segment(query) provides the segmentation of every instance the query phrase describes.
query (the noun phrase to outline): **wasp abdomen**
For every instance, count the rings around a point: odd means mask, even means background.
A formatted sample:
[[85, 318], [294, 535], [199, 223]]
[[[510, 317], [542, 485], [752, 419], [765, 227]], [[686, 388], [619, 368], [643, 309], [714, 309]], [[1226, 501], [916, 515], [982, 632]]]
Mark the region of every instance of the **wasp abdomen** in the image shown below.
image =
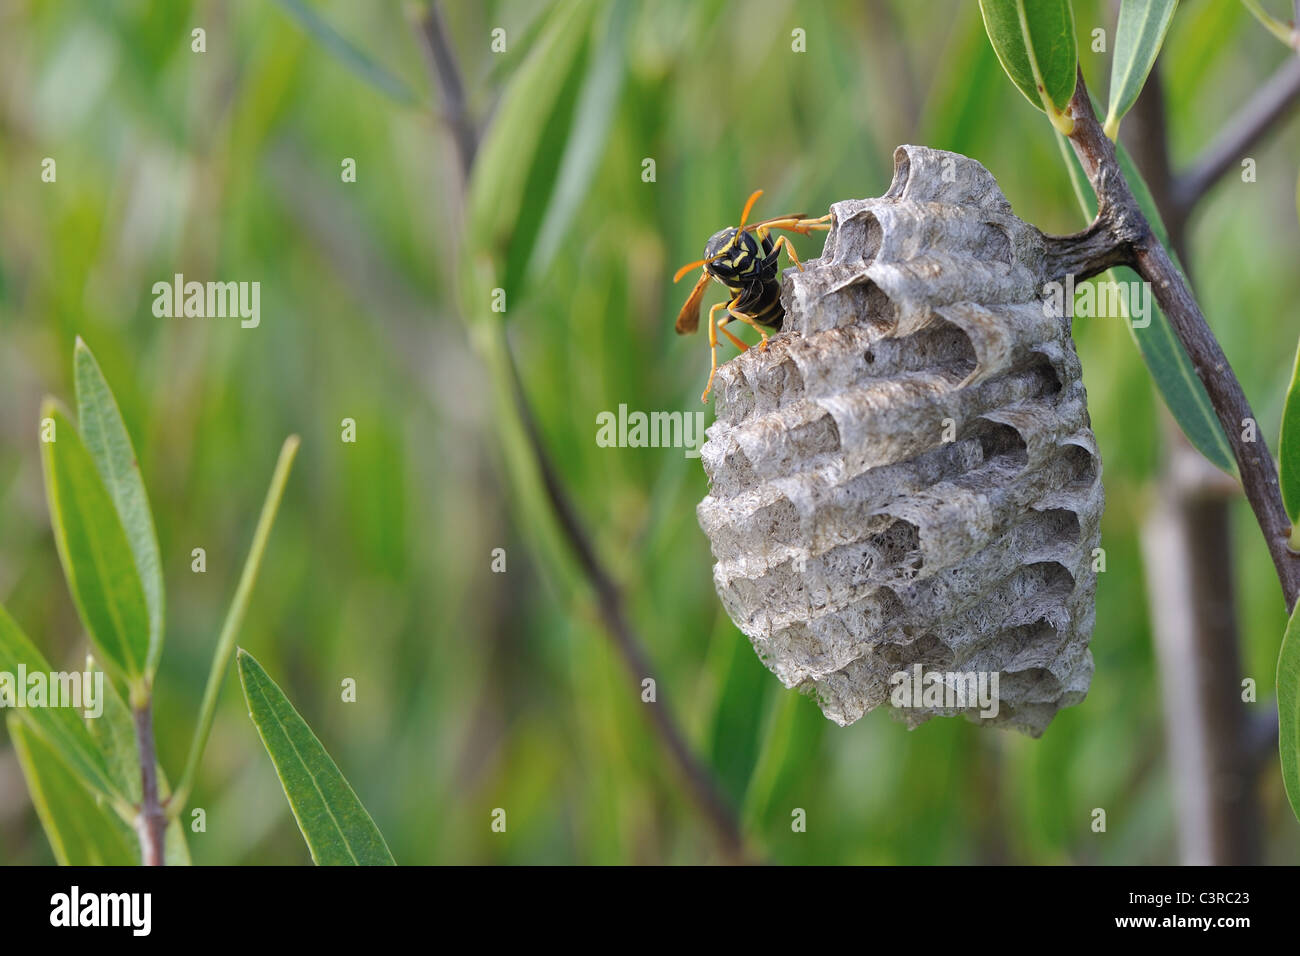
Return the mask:
[[758, 324], [779, 332], [783, 326], [784, 310], [781, 304], [781, 284], [777, 278], [759, 280], [744, 287], [732, 290], [739, 297], [733, 311], [738, 311], [750, 316]]

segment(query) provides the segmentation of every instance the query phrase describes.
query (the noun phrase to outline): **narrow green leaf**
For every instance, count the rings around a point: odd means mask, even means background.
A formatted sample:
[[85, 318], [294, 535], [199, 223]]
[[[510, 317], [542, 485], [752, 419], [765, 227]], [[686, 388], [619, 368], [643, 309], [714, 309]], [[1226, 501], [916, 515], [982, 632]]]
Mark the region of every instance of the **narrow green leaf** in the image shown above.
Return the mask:
[[65, 414], [47, 400], [41, 418], [53, 420], [55, 440], [41, 442], [47, 497], [54, 536], [72, 597], [100, 658], [132, 684], [134, 693], [146, 687], [145, 666], [149, 651], [149, 616], [142, 585], [123, 525], [88, 450]]
[[343, 36], [302, 0], [275, 0], [279, 5], [306, 32], [345, 66], [373, 87], [403, 105], [418, 105], [418, 99], [405, 83], [379, 65], [375, 60]]
[[1076, 88], [1077, 52], [1073, 15], [1069, 0], [979, 0], [986, 31], [993, 48], [1009, 77], [1033, 105], [1046, 113], [1060, 132], [1068, 136], [1073, 130], [1073, 120], [1064, 112]]
[[586, 70], [579, 96], [574, 108], [574, 125], [567, 141], [551, 195], [525, 270], [526, 279], [531, 283], [544, 273], [559, 250], [575, 214], [589, 193], [591, 180], [597, 164], [604, 151], [621, 90], [626, 66], [624, 34], [630, 19], [631, 7], [629, 0], [616, 0], [609, 7], [599, 38], [595, 43], [590, 68]]
[[[487, 312], [492, 288], [498, 286], [506, 290], [509, 304], [523, 292], [525, 280], [560, 174], [584, 76], [595, 4], [587, 0], [571, 0], [555, 7], [532, 49], [511, 80], [477, 156], [469, 190], [465, 263], [468, 275], [477, 275], [484, 263], [490, 266], [492, 285], [482, 288], [464, 283], [467, 316]], [[558, 227], [547, 228], [552, 236]]]
[[[83, 723], [81, 713], [71, 708], [46, 706], [26, 710], [32, 731], [39, 734], [46, 746], [57, 753], [69, 770], [92, 790], [125, 801], [127, 792], [118, 786], [91, 734]], [[50, 674], [53, 669], [8, 614], [0, 605], [0, 672], [17, 676], [20, 672], [29, 675], [37, 673]], [[6, 700], [6, 708], [12, 705]]]
[[[1172, 414], [1192, 444], [1215, 465], [1229, 474], [1236, 475], [1236, 460], [1211, 401], [1191, 362], [1163, 312], [1152, 303], [1150, 325], [1142, 330], [1129, 326], [1156, 384]], [[1127, 182], [1158, 239], [1165, 247], [1185, 280], [1185, 272], [1171, 244], [1160, 213], [1146, 183], [1124, 147], [1116, 145], [1117, 158]]]
[[114, 813], [101, 805], [61, 760], [60, 756], [31, 725], [33, 711], [19, 712], [8, 713], [6, 725], [32, 800], [57, 862], [61, 865], [138, 865], [139, 857], [132, 829]]
[[217, 701], [237, 635], [250, 600], [271, 531], [300, 442], [299, 436], [291, 435], [283, 443], [239, 582], [222, 627], [211, 665], [185, 768], [176, 791], [174, 811], [178, 813], [182, 811], [191, 791], [214, 718]]
[[709, 735], [709, 758], [723, 791], [733, 803], [739, 805], [743, 799], [760, 756], [761, 717], [770, 688], [770, 675], [749, 644], [724, 617], [714, 641], [722, 653], [711, 654], [710, 669], [716, 673], [719, 693], [712, 717]]
[[1117, 139], [1120, 120], [1133, 106], [1155, 62], [1177, 7], [1177, 0], [1122, 0], [1117, 27], [1112, 65], [1108, 112], [1105, 124], [1106, 135], [1113, 140]]
[[76, 341], [74, 359], [78, 421], [85, 444], [113, 501], [130, 545], [144, 594], [149, 616], [149, 637], [146, 673], [150, 678], [156, 670], [162, 647], [164, 618], [164, 591], [158, 543], [147, 496], [136, 456], [116, 401], [94, 357], [79, 336]]
[[1285, 399], [1279, 448], [1279, 471], [1281, 492], [1288, 515], [1294, 525], [1300, 522], [1300, 349], [1298, 349], [1293, 368], [1293, 373]]
[[328, 753], [292, 704], [251, 655], [241, 649], [236, 653], [239, 673], [251, 717], [274, 764], [288, 800], [315, 862], [319, 865], [391, 865], [395, 862], [378, 828]]
[[1279, 733], [1279, 753], [1283, 779], [1287, 796], [1294, 814], [1300, 819], [1300, 604], [1291, 616], [1284, 635], [1279, 654], [1277, 676], [1277, 690]]
[[[1235, 459], [1214, 409], [1182, 346], [1164, 314], [1153, 303], [1150, 326], [1142, 329], [1134, 328], [1130, 323], [1130, 331], [1157, 388], [1174, 418], [1191, 443], [1212, 463], [1230, 475], [1236, 475]], [[1131, 279], [1137, 279], [1136, 275], [1129, 273]]]
[[830, 725], [810, 698], [798, 693], [778, 690], [766, 721], [759, 761], [742, 805], [742, 824], [748, 832], [763, 833], [772, 831], [766, 822], [767, 814], [791, 788], [798, 789], [807, 772], [818, 762], [821, 744]]

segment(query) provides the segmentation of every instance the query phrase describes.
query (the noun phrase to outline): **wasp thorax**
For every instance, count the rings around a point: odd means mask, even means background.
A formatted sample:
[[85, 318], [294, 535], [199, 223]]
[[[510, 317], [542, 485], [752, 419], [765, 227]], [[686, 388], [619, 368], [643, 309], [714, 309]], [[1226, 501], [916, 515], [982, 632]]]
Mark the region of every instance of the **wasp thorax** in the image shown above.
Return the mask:
[[786, 331], [719, 368], [717, 417], [701, 454], [712, 488], [697, 510], [715, 556], [714, 583], [729, 614], [782, 682], [813, 695], [828, 718], [845, 725], [884, 703], [912, 726], [934, 716], [959, 714], [1040, 735], [1059, 708], [1082, 701], [1094, 670], [1088, 643], [1094, 624], [1095, 558], [1103, 500], [1098, 452], [1089, 424], [1079, 364], [1066, 323], [1046, 314], [1038, 295], [1046, 280], [1043, 234], [1015, 216], [992, 176], [979, 163], [959, 155], [907, 145], [896, 152], [894, 182], [883, 198], [837, 202], [822, 257], [787, 275], [782, 292]]

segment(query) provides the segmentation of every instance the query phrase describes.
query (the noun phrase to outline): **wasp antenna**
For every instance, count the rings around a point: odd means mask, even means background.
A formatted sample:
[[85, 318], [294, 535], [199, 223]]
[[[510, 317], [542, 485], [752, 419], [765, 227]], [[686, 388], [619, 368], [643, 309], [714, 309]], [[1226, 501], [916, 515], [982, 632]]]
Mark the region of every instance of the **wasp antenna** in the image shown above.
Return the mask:
[[751, 210], [758, 198], [764, 193], [761, 189], [753, 192], [748, 199], [743, 209], [740, 223], [736, 231], [743, 230]]
[[682, 267], [674, 274], [673, 281], [675, 283], [692, 271], [705, 265], [709, 260], [698, 260]]

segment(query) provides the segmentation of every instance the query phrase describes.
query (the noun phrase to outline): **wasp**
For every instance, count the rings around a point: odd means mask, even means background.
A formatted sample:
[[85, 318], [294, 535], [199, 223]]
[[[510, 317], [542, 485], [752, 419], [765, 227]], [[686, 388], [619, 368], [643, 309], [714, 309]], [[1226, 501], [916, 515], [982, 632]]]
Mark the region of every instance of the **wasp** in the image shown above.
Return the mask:
[[[746, 351], [750, 347], [724, 327], [734, 319], [753, 326], [762, 336], [760, 348], [767, 349], [768, 331], [781, 331], [784, 313], [780, 300], [781, 287], [778, 260], [783, 247], [800, 272], [803, 268], [788, 236], [770, 237], [770, 230], [780, 229], [807, 236], [814, 230], [829, 230], [830, 214], [814, 220], [802, 214], [783, 216], [746, 225], [750, 212], [763, 191], [757, 189], [747, 200], [738, 226], [725, 228], [717, 232], [707, 241], [703, 259], [684, 266], [674, 275], [674, 284], [697, 267], [703, 270], [679, 314], [674, 327], [679, 335], [693, 333], [698, 329], [702, 296], [710, 278], [723, 285], [730, 294], [730, 301], [720, 302], [709, 309], [708, 327], [712, 369], [701, 401], [707, 402], [717, 370], [718, 331], [723, 333], [739, 350]], [[718, 320], [716, 313], [725, 308], [727, 313]]]

